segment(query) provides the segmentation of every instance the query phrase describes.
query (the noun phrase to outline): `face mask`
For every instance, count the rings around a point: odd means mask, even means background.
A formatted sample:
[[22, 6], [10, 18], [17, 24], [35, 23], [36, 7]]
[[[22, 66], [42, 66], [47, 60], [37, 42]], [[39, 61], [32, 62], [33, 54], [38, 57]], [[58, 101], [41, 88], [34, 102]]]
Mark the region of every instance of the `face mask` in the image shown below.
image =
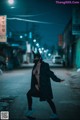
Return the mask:
[[39, 59], [33, 61], [35, 62], [33, 63], [37, 64], [39, 61]]

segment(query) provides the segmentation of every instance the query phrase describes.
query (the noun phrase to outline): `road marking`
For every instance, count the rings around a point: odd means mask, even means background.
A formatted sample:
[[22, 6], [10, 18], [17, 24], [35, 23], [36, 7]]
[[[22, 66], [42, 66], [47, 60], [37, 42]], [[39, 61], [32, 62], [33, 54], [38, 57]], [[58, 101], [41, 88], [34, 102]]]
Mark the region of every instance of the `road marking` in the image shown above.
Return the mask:
[[15, 76], [22, 76], [26, 73], [8, 73], [10, 74], [6, 73], [5, 72], [5, 77], [7, 75], [12, 76], [10, 75]]
[[58, 103], [63, 104], [72, 104], [80, 106], [80, 101], [61, 101]]
[[63, 84], [66, 86], [69, 86], [69, 84], [67, 83]]

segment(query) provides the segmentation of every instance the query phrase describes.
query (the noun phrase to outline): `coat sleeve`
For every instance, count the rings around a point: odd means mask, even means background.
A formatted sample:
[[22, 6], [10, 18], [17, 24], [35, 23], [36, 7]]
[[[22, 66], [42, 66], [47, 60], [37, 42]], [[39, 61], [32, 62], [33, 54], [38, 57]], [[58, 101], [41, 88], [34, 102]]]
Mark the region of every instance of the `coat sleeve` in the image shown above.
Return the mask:
[[55, 73], [51, 71], [49, 67], [49, 64], [47, 64], [47, 68], [46, 68], [48, 76], [54, 81], [59, 82], [62, 80], [60, 79], [54, 74]]

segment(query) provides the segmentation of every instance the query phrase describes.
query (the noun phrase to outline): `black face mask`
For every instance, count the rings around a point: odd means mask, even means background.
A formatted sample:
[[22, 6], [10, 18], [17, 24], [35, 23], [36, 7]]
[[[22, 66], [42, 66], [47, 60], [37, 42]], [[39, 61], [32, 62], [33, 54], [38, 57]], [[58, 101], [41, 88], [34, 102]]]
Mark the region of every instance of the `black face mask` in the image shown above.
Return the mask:
[[39, 61], [39, 59], [35, 60], [33, 61], [36, 65]]

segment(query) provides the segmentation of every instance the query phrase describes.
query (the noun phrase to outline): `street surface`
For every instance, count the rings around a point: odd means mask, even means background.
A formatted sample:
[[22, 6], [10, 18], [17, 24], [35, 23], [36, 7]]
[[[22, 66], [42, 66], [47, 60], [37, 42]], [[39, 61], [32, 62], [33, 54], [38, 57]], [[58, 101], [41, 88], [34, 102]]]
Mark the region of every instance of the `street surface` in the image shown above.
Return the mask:
[[[16, 70], [6, 72], [1, 75], [0, 76], [0, 111], [9, 111], [9, 114], [10, 120], [28, 120], [26, 116], [25, 116], [27, 109], [27, 103], [26, 94], [28, 91], [30, 87], [31, 76], [31, 72], [32, 68], [28, 68], [24, 69]], [[73, 84], [71, 84], [70, 79], [69, 70], [67, 70], [63, 68], [51, 68], [52, 71], [60, 78], [65, 80], [64, 82], [60, 83], [55, 82], [51, 80], [52, 88], [54, 96], [54, 102], [56, 106], [57, 112], [60, 119], [61, 120], [80, 120], [80, 89], [77, 89], [77, 92], [76, 90], [72, 88]], [[49, 120], [49, 118], [52, 113], [52, 112], [49, 106], [46, 101], [44, 102], [40, 102], [38, 98], [33, 98], [33, 106], [34, 112], [33, 117], [35, 116], [37, 120]], [[77, 93], [78, 91], [78, 95]]]

